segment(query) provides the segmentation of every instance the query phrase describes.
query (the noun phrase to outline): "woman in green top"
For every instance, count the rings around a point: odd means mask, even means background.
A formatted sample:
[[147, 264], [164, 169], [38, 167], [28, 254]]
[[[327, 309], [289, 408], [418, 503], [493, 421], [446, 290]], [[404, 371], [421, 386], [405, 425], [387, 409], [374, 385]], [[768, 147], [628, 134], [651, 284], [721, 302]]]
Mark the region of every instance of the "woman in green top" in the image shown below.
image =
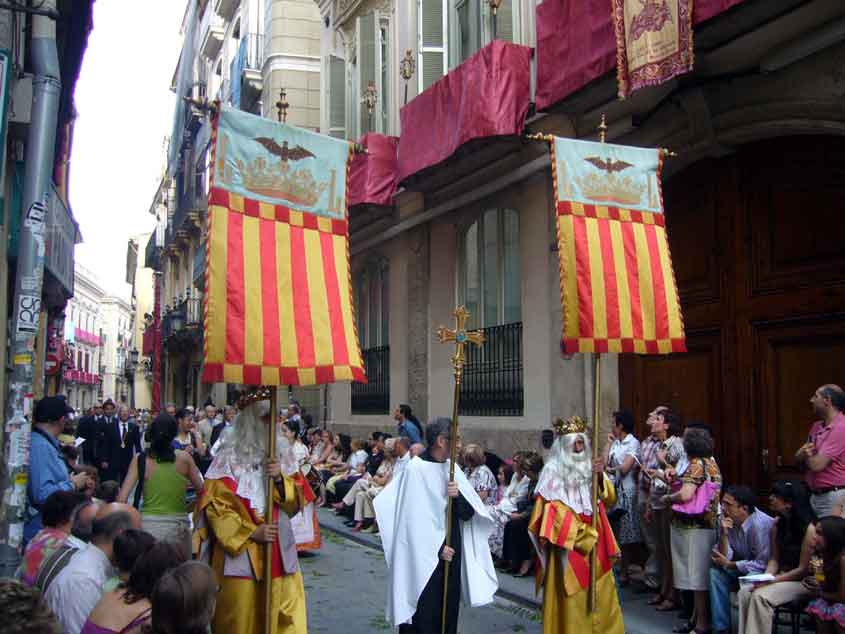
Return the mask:
[[141, 508], [143, 528], [159, 540], [174, 543], [183, 549], [187, 558], [191, 557], [191, 541], [190, 526], [185, 499], [188, 486], [192, 485], [199, 495], [203, 486], [203, 478], [194, 461], [188, 453], [172, 447], [172, 443], [177, 434], [178, 426], [174, 418], [166, 414], [160, 414], [153, 422], [150, 429], [151, 441], [149, 451], [134, 456], [117, 500], [126, 503], [139, 478], [138, 460], [143, 456], [145, 461], [143, 489], [143, 502]]

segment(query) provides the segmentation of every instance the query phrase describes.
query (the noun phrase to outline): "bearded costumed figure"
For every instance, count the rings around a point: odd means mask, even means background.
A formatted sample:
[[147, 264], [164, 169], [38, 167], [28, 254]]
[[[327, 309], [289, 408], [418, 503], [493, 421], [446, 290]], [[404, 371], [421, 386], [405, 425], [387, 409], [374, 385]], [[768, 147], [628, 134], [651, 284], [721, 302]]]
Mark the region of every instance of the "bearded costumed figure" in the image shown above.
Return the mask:
[[[220, 587], [213, 623], [213, 631], [229, 634], [258, 634], [264, 631], [263, 581], [267, 573], [272, 577], [272, 634], [307, 634], [305, 595], [290, 518], [306, 506], [305, 485], [282, 473], [278, 453], [276, 460], [266, 461], [267, 427], [270, 423], [270, 405], [268, 400], [255, 400], [255, 395], [241, 401], [242, 409], [232, 427], [226, 431], [216, 447], [215, 457], [206, 474], [205, 486], [195, 514], [195, 542], [199, 541], [200, 558], [215, 569]], [[274, 477], [274, 508], [267, 510], [267, 475]], [[263, 548], [271, 543], [271, 571], [264, 570]], [[272, 521], [264, 523], [269, 511]]]
[[[556, 437], [547, 462], [541, 471], [535, 491], [536, 501], [528, 526], [529, 533], [542, 565], [537, 577], [538, 588], [543, 585], [543, 634], [606, 634], [624, 634], [624, 624], [612, 567], [620, 551], [606, 516], [605, 507], [615, 504], [616, 496], [613, 484], [593, 462], [585, 425], [578, 416], [566, 421], [555, 421]], [[596, 612], [590, 613], [588, 605], [588, 593], [590, 585], [590, 555], [594, 547], [597, 551]], [[592, 509], [591, 484], [593, 469], [599, 470], [598, 509]], [[592, 527], [592, 512], [598, 512], [597, 530]]]

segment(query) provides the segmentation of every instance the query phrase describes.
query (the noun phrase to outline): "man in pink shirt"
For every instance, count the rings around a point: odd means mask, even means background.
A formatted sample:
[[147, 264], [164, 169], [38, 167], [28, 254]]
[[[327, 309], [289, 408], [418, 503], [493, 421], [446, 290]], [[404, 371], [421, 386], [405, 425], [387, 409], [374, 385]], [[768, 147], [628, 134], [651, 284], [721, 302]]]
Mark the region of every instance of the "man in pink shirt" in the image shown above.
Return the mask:
[[806, 469], [806, 480], [811, 493], [811, 505], [819, 518], [830, 515], [834, 506], [845, 499], [845, 414], [845, 392], [837, 385], [829, 384], [819, 387], [810, 400], [815, 413], [820, 419], [812, 425], [807, 442], [796, 452], [796, 462]]

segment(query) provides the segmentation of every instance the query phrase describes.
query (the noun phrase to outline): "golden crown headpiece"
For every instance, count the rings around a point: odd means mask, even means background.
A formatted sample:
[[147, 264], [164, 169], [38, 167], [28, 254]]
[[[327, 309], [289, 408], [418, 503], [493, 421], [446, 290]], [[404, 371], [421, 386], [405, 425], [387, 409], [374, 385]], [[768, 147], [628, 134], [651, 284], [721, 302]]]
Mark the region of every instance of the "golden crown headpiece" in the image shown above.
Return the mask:
[[553, 423], [554, 432], [558, 435], [565, 435], [573, 433], [585, 433], [587, 428], [586, 423], [579, 416], [575, 415], [565, 420], [561, 418], [556, 419]]
[[269, 386], [258, 386], [253, 391], [244, 393], [237, 401], [237, 407], [241, 410], [256, 402], [270, 399], [273, 388]]

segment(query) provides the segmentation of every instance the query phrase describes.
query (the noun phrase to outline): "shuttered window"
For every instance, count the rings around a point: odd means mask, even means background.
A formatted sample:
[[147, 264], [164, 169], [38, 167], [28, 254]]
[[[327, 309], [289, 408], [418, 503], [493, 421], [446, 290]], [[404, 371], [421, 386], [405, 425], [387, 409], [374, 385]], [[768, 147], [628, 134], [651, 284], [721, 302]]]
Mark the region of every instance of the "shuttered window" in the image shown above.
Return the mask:
[[378, 109], [371, 114], [368, 110], [366, 101], [367, 95], [367, 88], [371, 84], [376, 88], [376, 79], [377, 59], [380, 55], [380, 50], [377, 50], [377, 18], [374, 12], [358, 17], [356, 21], [356, 40], [358, 48], [357, 61], [357, 103], [357, 111], [359, 136], [377, 130]]
[[[515, 42], [515, 34], [514, 3], [519, 0], [503, 0], [497, 12], [496, 21], [496, 38], [510, 42]], [[491, 24], [491, 32], [492, 30], [492, 22]]]
[[448, 0], [418, 0], [418, 30], [419, 38], [418, 81], [420, 93], [448, 71], [448, 52], [447, 29]]
[[344, 139], [346, 135], [346, 75], [345, 60], [335, 56], [329, 56], [328, 67], [329, 109], [328, 134], [333, 137]]

